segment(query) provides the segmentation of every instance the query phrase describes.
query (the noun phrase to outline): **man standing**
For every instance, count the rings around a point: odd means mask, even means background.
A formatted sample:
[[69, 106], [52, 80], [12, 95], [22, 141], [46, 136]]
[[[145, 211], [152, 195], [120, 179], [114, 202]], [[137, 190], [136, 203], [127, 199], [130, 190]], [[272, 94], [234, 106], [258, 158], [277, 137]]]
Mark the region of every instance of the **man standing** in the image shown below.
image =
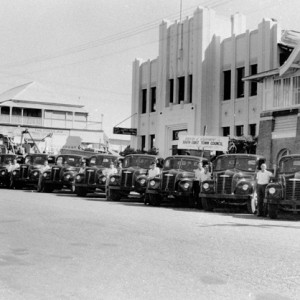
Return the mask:
[[42, 191], [42, 187], [43, 173], [48, 170], [51, 169], [51, 168], [48, 163], [48, 160], [46, 160], [45, 159], [44, 164], [41, 168], [40, 170], [40, 174], [38, 182], [37, 191], [40, 192]]
[[256, 189], [257, 193], [258, 209], [257, 216], [263, 217], [264, 215], [263, 203], [265, 195], [265, 191], [266, 187], [270, 181], [273, 176], [273, 174], [265, 169], [267, 168], [266, 164], [262, 164], [261, 166], [261, 170], [258, 171], [256, 177]]
[[150, 166], [150, 168], [148, 172], [148, 178], [151, 179], [155, 177], [160, 174], [160, 169], [156, 166], [156, 162], [153, 161]]

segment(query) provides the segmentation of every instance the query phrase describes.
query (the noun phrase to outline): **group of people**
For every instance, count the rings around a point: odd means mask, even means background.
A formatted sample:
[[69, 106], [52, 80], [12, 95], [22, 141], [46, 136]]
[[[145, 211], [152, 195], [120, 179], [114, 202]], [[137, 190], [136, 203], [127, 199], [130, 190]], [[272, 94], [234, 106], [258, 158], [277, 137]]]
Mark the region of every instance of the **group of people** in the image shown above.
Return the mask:
[[10, 160], [9, 160], [7, 165], [6, 168], [9, 174], [10, 173], [11, 173], [15, 170], [20, 167], [19, 163], [18, 163], [16, 158], [15, 157], [12, 161]]

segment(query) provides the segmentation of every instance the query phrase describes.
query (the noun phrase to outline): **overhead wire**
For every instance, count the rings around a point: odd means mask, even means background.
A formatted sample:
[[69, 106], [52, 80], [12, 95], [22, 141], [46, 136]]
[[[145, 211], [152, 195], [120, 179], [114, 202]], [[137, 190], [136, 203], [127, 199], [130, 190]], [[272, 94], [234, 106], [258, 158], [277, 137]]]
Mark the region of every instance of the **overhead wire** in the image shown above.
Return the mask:
[[[134, 28], [118, 33], [93, 41], [65, 49], [60, 51], [55, 54], [52, 54], [35, 57], [30, 59], [8, 64], [4, 64], [0, 65], [0, 67], [5, 68], [19, 67], [25, 65], [32, 64], [49, 60], [77, 53], [99, 47], [133, 36], [137, 35], [144, 32], [157, 28], [157, 22], [162, 20], [157, 18], [157, 20], [146, 23]], [[226, 0], [220, 1], [216, 0], [214, 1], [205, 1], [202, 5], [210, 4], [211, 8], [212, 7], [220, 6], [230, 1]], [[182, 12], [186, 12], [195, 7], [194, 6], [182, 10]], [[166, 18], [178, 16], [178, 13], [167, 16]]]

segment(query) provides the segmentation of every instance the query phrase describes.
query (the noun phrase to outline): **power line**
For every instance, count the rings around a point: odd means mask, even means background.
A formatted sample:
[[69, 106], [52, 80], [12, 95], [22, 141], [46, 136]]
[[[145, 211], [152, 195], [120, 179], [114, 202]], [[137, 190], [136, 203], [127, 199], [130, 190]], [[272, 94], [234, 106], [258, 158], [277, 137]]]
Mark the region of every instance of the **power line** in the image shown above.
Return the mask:
[[[77, 53], [99, 47], [130, 37], [140, 34], [153, 29], [157, 28], [157, 22], [162, 20], [157, 18], [157, 20], [143, 24], [137, 27], [118, 33], [93, 41], [83, 44], [62, 50], [54, 54], [45, 55], [9, 64], [5, 64], [0, 66], [0, 67], [4, 68], [13, 67], [18, 67], [30, 64], [34, 64], [36, 63], [54, 59]], [[205, 1], [201, 4], [204, 5], [210, 4], [212, 8], [223, 5], [229, 2], [228, 0], [223, 1], [219, 1], [215, 0], [216, 1]], [[180, 19], [182, 12], [186, 12], [195, 7], [194, 6], [180, 11]], [[165, 17], [173, 17], [178, 15], [178, 13]]]

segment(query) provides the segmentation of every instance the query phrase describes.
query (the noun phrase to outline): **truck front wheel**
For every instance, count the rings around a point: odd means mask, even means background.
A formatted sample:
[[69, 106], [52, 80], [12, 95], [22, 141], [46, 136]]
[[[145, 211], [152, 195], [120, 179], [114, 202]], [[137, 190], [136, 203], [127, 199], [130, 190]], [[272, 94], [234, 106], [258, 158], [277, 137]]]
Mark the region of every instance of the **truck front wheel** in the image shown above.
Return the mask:
[[278, 215], [278, 208], [277, 204], [268, 204], [268, 209], [269, 217], [272, 219], [277, 219]]
[[201, 198], [201, 200], [202, 206], [205, 211], [213, 211], [214, 207], [214, 206], [212, 202], [212, 201], [209, 200], [209, 202], [207, 198]]
[[159, 195], [155, 194], [149, 194], [149, 204], [152, 206], [160, 206], [160, 199]]

